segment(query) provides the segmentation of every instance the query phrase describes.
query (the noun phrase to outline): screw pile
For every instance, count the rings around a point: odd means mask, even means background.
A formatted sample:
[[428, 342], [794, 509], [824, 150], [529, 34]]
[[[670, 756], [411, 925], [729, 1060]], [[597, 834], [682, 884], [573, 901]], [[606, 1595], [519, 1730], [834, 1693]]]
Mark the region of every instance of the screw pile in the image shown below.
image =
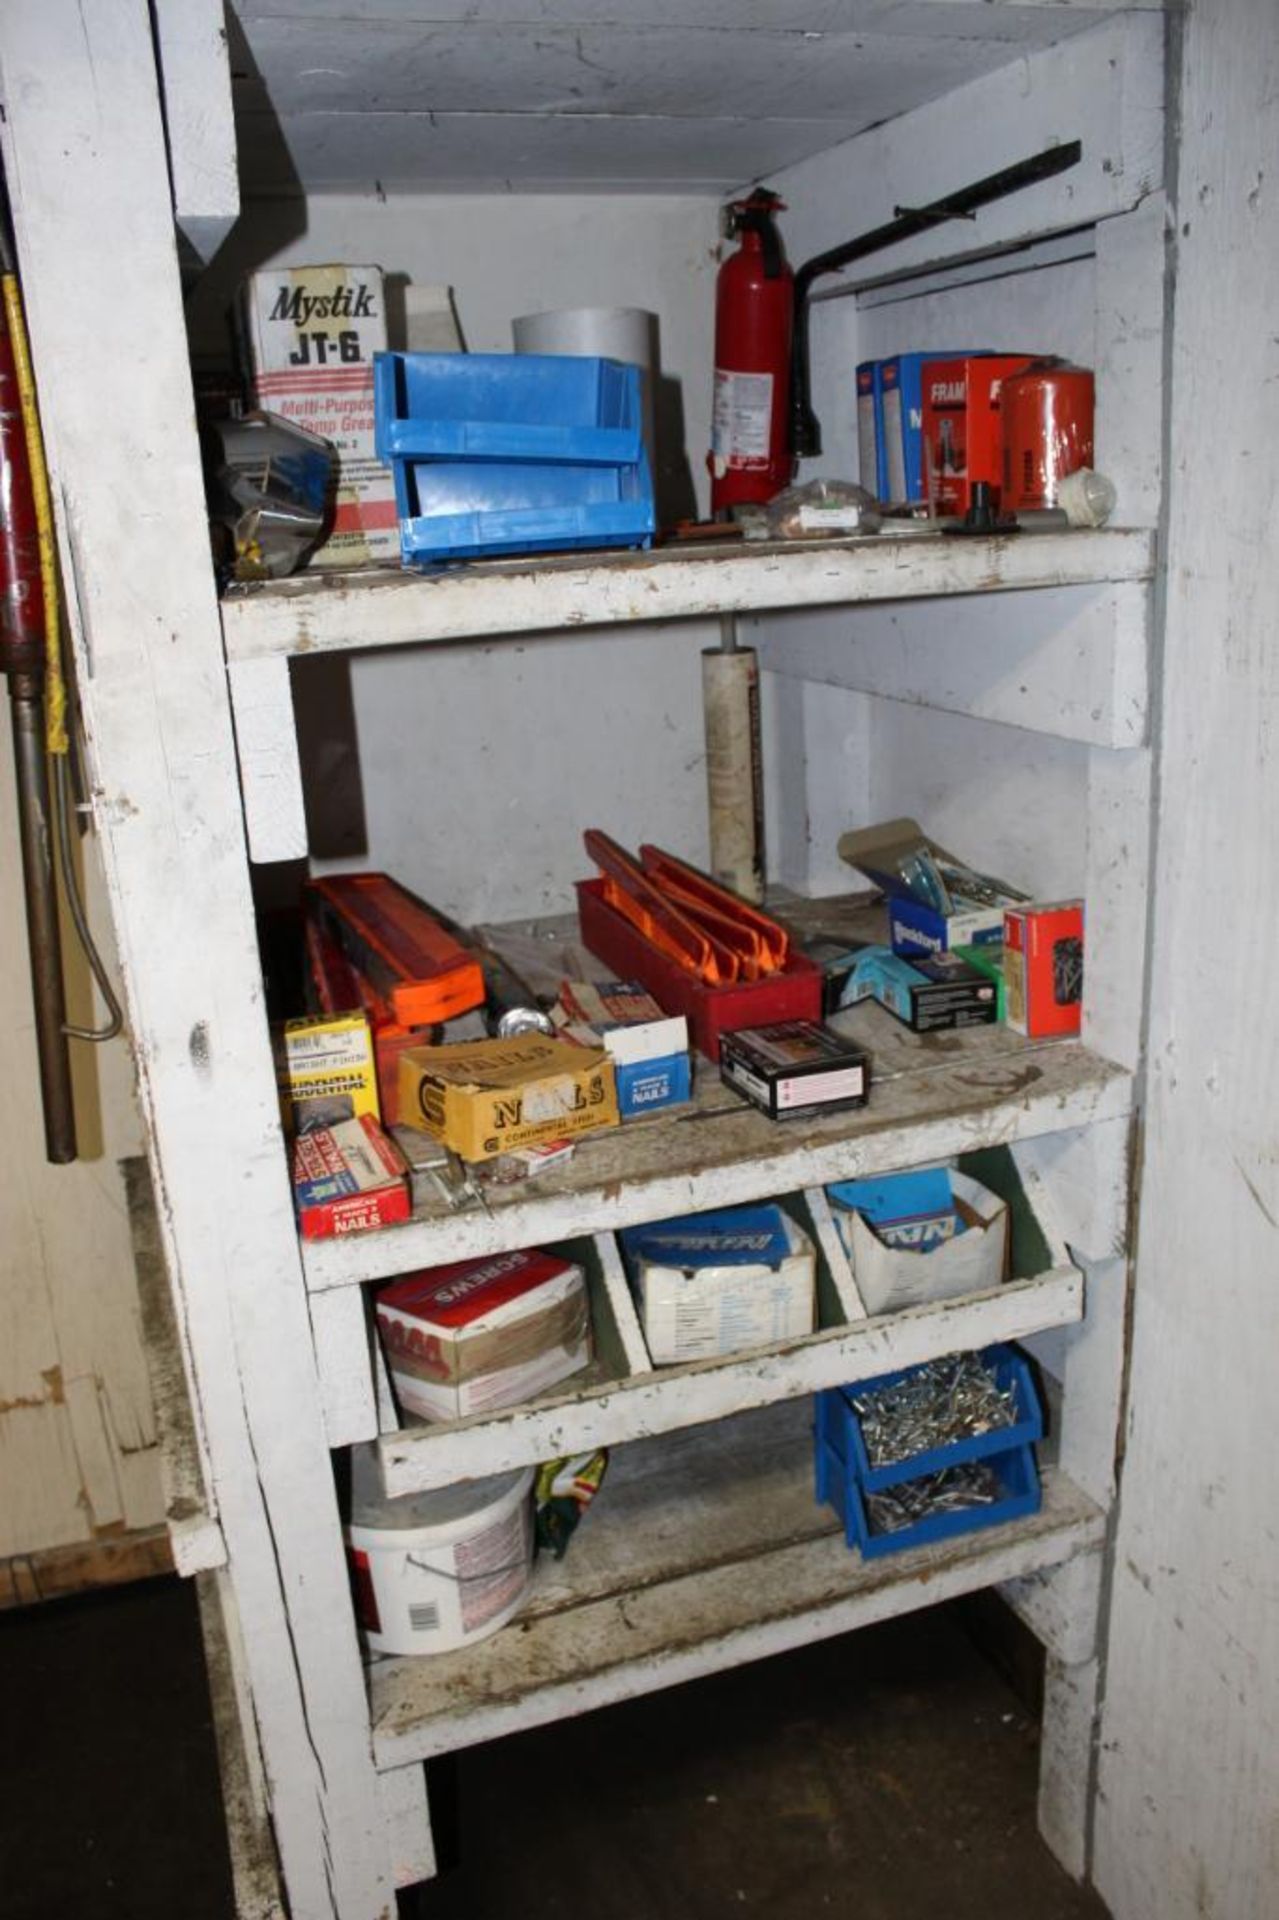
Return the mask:
[[915, 1368], [899, 1381], [850, 1395], [872, 1468], [886, 1467], [948, 1443], [1015, 1425], [1017, 1418], [1016, 1390], [1013, 1384], [1002, 1390], [993, 1371], [976, 1352], [936, 1360]]
[[980, 1461], [962, 1465], [866, 1495], [866, 1505], [870, 1531], [875, 1535], [901, 1530], [935, 1514], [994, 1504], [1001, 1496], [1000, 1482], [992, 1468]]

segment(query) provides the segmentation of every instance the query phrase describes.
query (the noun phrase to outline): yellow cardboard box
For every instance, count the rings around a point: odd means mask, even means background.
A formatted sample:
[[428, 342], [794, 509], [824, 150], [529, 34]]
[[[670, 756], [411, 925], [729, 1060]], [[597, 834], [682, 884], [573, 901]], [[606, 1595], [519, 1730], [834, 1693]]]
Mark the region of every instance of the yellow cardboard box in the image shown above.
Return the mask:
[[329, 1124], [366, 1115], [380, 1121], [376, 1063], [368, 1020], [363, 1013], [295, 1019], [285, 1022], [274, 1034], [276, 1074], [285, 1124], [297, 1126], [304, 1118]]
[[400, 1124], [426, 1131], [468, 1161], [487, 1159], [514, 1150], [619, 1124], [613, 1061], [604, 1049], [581, 1047], [529, 1032], [508, 1038], [407, 1049], [400, 1058]]

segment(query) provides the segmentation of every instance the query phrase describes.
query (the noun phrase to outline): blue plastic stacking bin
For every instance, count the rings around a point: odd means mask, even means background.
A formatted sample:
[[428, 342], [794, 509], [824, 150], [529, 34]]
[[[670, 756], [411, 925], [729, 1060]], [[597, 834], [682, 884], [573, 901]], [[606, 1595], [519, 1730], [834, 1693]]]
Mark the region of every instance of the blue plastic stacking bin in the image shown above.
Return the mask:
[[641, 430], [641, 369], [605, 359], [564, 356], [387, 354], [375, 356], [376, 451], [394, 474], [403, 559], [407, 565], [475, 557], [650, 544], [655, 528], [651, 475]]
[[852, 1398], [900, 1382], [918, 1369], [901, 1370], [848, 1386], [829, 1390], [817, 1395], [816, 1428], [819, 1441], [829, 1447], [864, 1489], [874, 1491], [1041, 1440], [1043, 1433], [1043, 1414], [1030, 1368], [1024, 1356], [1011, 1346], [1000, 1343], [981, 1351], [980, 1358], [993, 1372], [1001, 1390], [1014, 1389], [1017, 1418], [1014, 1424], [979, 1435], [967, 1436], [889, 1464], [872, 1467]]
[[1037, 1512], [1041, 1503], [1041, 1489], [1032, 1446], [1027, 1444], [985, 1457], [1001, 1484], [1002, 1497], [990, 1504], [930, 1515], [901, 1530], [876, 1534], [870, 1530], [865, 1491], [828, 1444], [816, 1439], [816, 1496], [819, 1504], [832, 1506], [840, 1516], [847, 1545], [858, 1549], [865, 1558], [874, 1558], [994, 1526]]

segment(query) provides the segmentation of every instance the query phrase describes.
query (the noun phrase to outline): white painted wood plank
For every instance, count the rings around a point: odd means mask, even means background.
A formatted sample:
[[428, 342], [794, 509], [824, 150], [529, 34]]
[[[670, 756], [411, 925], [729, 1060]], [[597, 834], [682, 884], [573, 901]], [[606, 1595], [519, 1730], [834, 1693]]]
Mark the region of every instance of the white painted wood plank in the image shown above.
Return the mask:
[[1127, 526], [1157, 526], [1162, 502], [1163, 434], [1166, 372], [1163, 348], [1168, 261], [1166, 230], [1170, 217], [1165, 194], [1153, 193], [1132, 212], [1103, 220], [1096, 229], [1095, 466], [1117, 485], [1117, 517]]
[[1148, 579], [1154, 564], [1150, 532], [1104, 529], [967, 541], [927, 538], [864, 537], [857, 541], [730, 547], [704, 551], [613, 556], [584, 565], [579, 558], [480, 563], [435, 575], [379, 569], [231, 588], [222, 602], [227, 657], [233, 664], [269, 654], [300, 654], [357, 647], [382, 647], [576, 627], [767, 609]]
[[1135, 1068], [1141, 1056], [1147, 953], [1147, 916], [1153, 770], [1150, 750], [1143, 748], [1117, 754], [1096, 750], [1089, 757], [1087, 776], [1087, 839], [1084, 895], [1086, 904], [1083, 1032], [1086, 1042], [1122, 1065]]
[[1075, 1258], [1096, 1261], [1125, 1253], [1132, 1186], [1132, 1123], [1124, 1118], [1089, 1128], [1052, 1134], [1014, 1144], [1012, 1154], [1024, 1181], [1034, 1180], [1047, 1195], [1063, 1240]]
[[867, 1319], [867, 1311], [856, 1282], [843, 1240], [837, 1228], [825, 1189], [819, 1186], [806, 1189], [804, 1198], [810, 1214], [821, 1254], [829, 1269], [845, 1320], [852, 1325]]
[[1083, 225], [1132, 208], [1163, 183], [1163, 23], [1157, 12], [1134, 12], [1054, 48], [1012, 61], [982, 79], [800, 163], [769, 181], [788, 203], [786, 234], [790, 258], [801, 260], [888, 222], [896, 205], [918, 207], [1052, 145], [1081, 139], [1084, 155], [1075, 169], [981, 210], [973, 221], [954, 221], [847, 270], [848, 281], [959, 257]]
[[[273, 1816], [296, 1920], [382, 1920], [390, 1895], [359, 1670], [279, 1127], [249, 891], [192, 399], [149, 12], [141, 0], [13, 0], [0, 14], [4, 154], [52, 470], [75, 661], [167, 1263], [196, 1362], [201, 1406], [241, 1618], [254, 1705], [273, 1789]], [[87, 331], [81, 319], [85, 284], [111, 286]], [[99, 396], [122, 389], [131, 395], [103, 435]], [[121, 502], [128, 500], [129, 565], [121, 566]]]
[[[776, 1124], [734, 1102], [732, 1109], [695, 1108], [689, 1117], [630, 1127], [580, 1142], [572, 1162], [539, 1178], [535, 1190], [490, 1189], [488, 1210], [451, 1211], [425, 1203], [407, 1225], [346, 1239], [308, 1243], [302, 1252], [309, 1289], [316, 1291], [382, 1278], [422, 1266], [755, 1199], [871, 1173], [948, 1159], [966, 1151], [1119, 1117], [1130, 1110], [1131, 1084], [1125, 1073], [1070, 1042], [1028, 1048], [1002, 1029], [979, 1029], [977, 1042], [942, 1057], [947, 1064], [878, 1084], [866, 1109], [820, 1121]], [[896, 1042], [891, 1015], [859, 1010], [887, 1054]]]
[[371, 1336], [363, 1293], [358, 1287], [311, 1296], [310, 1315], [328, 1444], [335, 1447], [373, 1439], [380, 1429], [371, 1350]]
[[703, 1363], [657, 1368], [646, 1375], [446, 1427], [415, 1426], [382, 1438], [379, 1447], [386, 1492], [393, 1496], [563, 1455], [641, 1439], [724, 1418], [748, 1407], [762, 1407], [943, 1355], [1022, 1337], [1037, 1329], [1076, 1322], [1083, 1311], [1083, 1283], [1076, 1269], [1066, 1268], [974, 1295], [862, 1320], [844, 1328], [832, 1328], [798, 1342]]
[[1047, 1474], [1042, 1513], [1008, 1527], [867, 1563], [846, 1549], [831, 1512], [813, 1501], [807, 1409], [789, 1407], [658, 1444], [660, 1461], [648, 1466], [643, 1446], [615, 1456], [607, 1492], [589, 1518], [592, 1551], [540, 1571], [525, 1614], [496, 1637], [457, 1656], [373, 1662], [370, 1683], [376, 1758], [383, 1768], [556, 1719], [841, 1632], [1063, 1561], [1099, 1543], [1101, 1517], [1061, 1475]]
[[401, 1418], [396, 1401], [385, 1354], [380, 1341], [375, 1338], [372, 1348], [372, 1364], [378, 1433], [384, 1434], [397, 1432], [401, 1424]]
[[419, 1763], [379, 1774], [377, 1783], [378, 1797], [388, 1844], [393, 1882], [396, 1887], [412, 1886], [434, 1877], [437, 1869], [428, 1803], [425, 1770]]
[[1075, 1880], [1083, 1880], [1089, 1871], [1091, 1816], [1095, 1780], [1099, 1661], [1093, 1658], [1072, 1666], [1051, 1655], [1046, 1663], [1040, 1756], [1039, 1825], [1042, 1836], [1062, 1866]]
[[234, 663], [228, 668], [242, 796], [251, 859], [261, 863], [305, 858], [309, 847], [296, 727], [287, 657], [278, 656]]
[[[803, 32], [777, 23], [731, 33], [685, 20], [658, 26], [633, 21], [622, 8], [601, 24], [569, 20], [556, 8], [539, 19], [512, 19], [497, 36], [489, 24], [471, 18], [453, 22], [308, 18], [303, 43], [296, 18], [267, 16], [248, 25], [249, 44], [261, 80], [237, 88], [242, 109], [274, 112], [289, 143], [294, 118], [334, 115], [392, 126], [392, 115], [527, 115], [579, 119], [679, 118], [687, 121], [684, 151], [696, 166], [705, 121], [726, 118], [766, 123], [772, 121], [829, 122], [824, 145], [847, 137], [878, 118], [907, 111], [1015, 57], [1012, 37], [910, 32], [897, 20], [893, 33], [851, 29], [829, 17], [824, 31]], [[397, 146], [393, 129], [386, 153], [387, 179], [397, 178]], [[1043, 12], [1028, 19], [1031, 33], [1046, 31]], [[303, 183], [318, 188], [302, 162]]]
[[1107, 747], [1142, 745], [1146, 730], [1150, 592], [1143, 583], [1122, 583], [1005, 595], [994, 619], [989, 604], [975, 597], [772, 616], [760, 625], [760, 664], [774, 672]]
[[1099, 1505], [1109, 1508], [1115, 1494], [1128, 1324], [1129, 1265], [1123, 1257], [1084, 1265], [1086, 1311], [1083, 1320], [1065, 1334], [1058, 1455], [1064, 1469]]
[[97, 1380], [90, 1376], [80, 1375], [65, 1382], [65, 1394], [90, 1522], [94, 1529], [123, 1523], [124, 1512], [120, 1485], [115, 1468]]
[[[642, 27], [681, 25], [745, 32], [787, 30], [794, 32], [823, 31], [834, 23], [847, 31], [963, 33], [997, 33], [1014, 45], [1021, 34], [1034, 32], [1033, 11], [1047, 8], [1049, 16], [1037, 29], [1048, 41], [1129, 7], [1132, 0], [631, 0], [624, 13], [628, 23]], [[416, 21], [424, 24], [468, 21], [503, 26], [528, 20], [528, 0], [308, 0], [307, 19]], [[586, 25], [617, 22], [618, 0], [562, 0], [555, 10], [562, 21]], [[272, 18], [281, 12], [280, 0], [237, 0], [236, 13], [245, 22]]]
[[175, 221], [200, 261], [208, 261], [232, 227], [241, 211], [236, 138], [224, 11], [221, 0], [154, 0], [153, 13], [164, 101], [165, 128]]
[[651, 1373], [653, 1369], [617, 1240], [611, 1233], [595, 1235], [595, 1245], [604, 1292], [612, 1325], [612, 1337], [620, 1346], [621, 1371], [626, 1375], [637, 1376]]
[[285, 1920], [286, 1909], [273, 1838], [262, 1758], [257, 1742], [234, 1590], [226, 1575], [205, 1574], [196, 1585], [234, 1891], [236, 1920]]
[[1052, 1656], [1069, 1666], [1092, 1660], [1097, 1651], [1101, 1589], [1104, 1558], [1100, 1551], [1079, 1556], [1059, 1567], [1045, 1570], [1001, 1587], [1001, 1594]]
[[1251, 990], [1251, 931], [1279, 920], [1279, 785], [1276, 781], [1279, 654], [1274, 637], [1279, 571], [1274, 511], [1279, 475], [1273, 429], [1279, 265], [1277, 37], [1272, 0], [1202, 0], [1184, 15], [1180, 65], [1169, 402], [1166, 584], [1144, 1127], [1130, 1393], [1105, 1674], [1094, 1870], [1099, 1891], [1119, 1920], [1179, 1920], [1279, 1912], [1274, 1756], [1279, 1747], [1279, 1543], [1274, 1524], [1274, 1357], [1279, 1348], [1279, 1157], [1273, 1080], [1279, 1029], [1273, 997]]

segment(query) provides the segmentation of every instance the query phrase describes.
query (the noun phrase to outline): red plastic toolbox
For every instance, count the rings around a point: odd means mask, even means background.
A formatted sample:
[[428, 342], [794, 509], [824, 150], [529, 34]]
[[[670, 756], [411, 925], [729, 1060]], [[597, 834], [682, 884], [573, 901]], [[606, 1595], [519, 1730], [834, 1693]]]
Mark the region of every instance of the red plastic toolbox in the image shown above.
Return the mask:
[[718, 1061], [720, 1034], [793, 1018], [821, 1021], [822, 973], [817, 964], [793, 948], [784, 969], [755, 982], [709, 987], [650, 945], [638, 929], [604, 900], [604, 882], [598, 878], [577, 882], [580, 927], [584, 944], [622, 979], [637, 980], [651, 992], [666, 1012], [686, 1015], [693, 1044], [712, 1061]]

